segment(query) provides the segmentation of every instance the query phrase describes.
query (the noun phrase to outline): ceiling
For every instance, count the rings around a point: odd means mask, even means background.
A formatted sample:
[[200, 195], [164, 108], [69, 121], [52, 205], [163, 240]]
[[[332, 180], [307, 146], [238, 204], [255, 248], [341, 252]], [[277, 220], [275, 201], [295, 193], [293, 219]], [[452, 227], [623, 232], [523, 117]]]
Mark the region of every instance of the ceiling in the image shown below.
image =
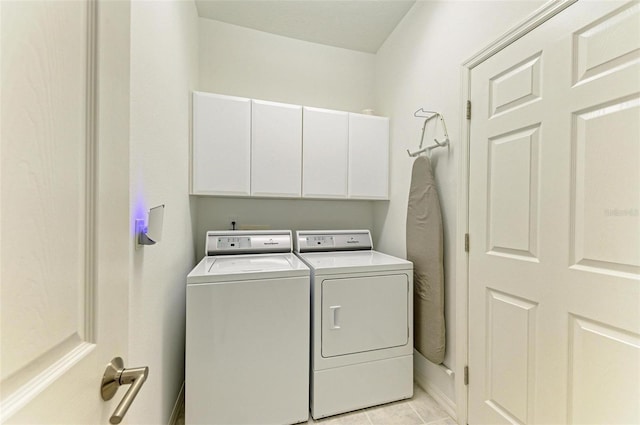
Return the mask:
[[370, 53], [375, 53], [415, 2], [415, 0], [195, 0], [199, 16], [266, 32], [306, 41]]

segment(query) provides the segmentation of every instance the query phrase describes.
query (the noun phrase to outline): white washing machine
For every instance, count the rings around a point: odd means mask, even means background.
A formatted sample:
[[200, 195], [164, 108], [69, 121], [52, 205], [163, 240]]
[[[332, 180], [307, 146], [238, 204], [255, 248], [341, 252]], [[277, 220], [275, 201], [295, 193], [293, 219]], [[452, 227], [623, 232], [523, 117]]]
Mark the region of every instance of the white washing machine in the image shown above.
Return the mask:
[[353, 231], [296, 231], [296, 254], [311, 268], [311, 324], [312, 328], [311, 349], [311, 413], [314, 419], [411, 397], [413, 393], [413, 266], [411, 262], [374, 251], [369, 230]]
[[221, 232], [209, 231], [206, 237], [206, 256], [187, 276], [186, 295], [185, 422], [189, 424], [290, 424], [307, 421], [309, 413], [309, 346], [310, 292], [309, 269], [292, 252], [292, 231], [260, 231], [256, 232], [228, 231]]

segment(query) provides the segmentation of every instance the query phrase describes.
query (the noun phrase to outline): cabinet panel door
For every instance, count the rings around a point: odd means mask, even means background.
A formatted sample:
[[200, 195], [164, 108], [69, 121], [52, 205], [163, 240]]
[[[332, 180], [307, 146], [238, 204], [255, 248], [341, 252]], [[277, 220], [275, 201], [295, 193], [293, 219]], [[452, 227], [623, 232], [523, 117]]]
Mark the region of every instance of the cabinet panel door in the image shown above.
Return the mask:
[[364, 199], [388, 199], [389, 140], [389, 118], [371, 116], [349, 113], [349, 197]]
[[303, 111], [303, 184], [302, 189], [304, 197], [347, 198], [348, 135], [348, 113], [344, 112], [305, 107]]
[[251, 174], [251, 195], [282, 197], [301, 197], [302, 133], [302, 106], [262, 101], [252, 100], [252, 129]]
[[193, 92], [193, 134], [192, 167], [192, 193], [199, 194], [243, 195], [248, 196], [250, 192], [251, 109], [250, 99], [226, 96], [206, 93]]

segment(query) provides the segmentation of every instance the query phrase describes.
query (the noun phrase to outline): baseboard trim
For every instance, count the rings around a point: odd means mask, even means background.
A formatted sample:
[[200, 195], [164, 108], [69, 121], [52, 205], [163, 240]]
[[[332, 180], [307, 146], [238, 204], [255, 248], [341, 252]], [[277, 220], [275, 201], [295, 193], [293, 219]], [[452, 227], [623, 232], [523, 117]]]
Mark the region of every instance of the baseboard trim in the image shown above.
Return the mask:
[[[457, 420], [456, 405], [454, 401], [445, 394], [442, 390], [431, 384], [426, 368], [429, 367], [424, 363], [429, 362], [417, 353], [414, 351], [414, 379], [421, 388], [428, 394], [455, 420]], [[446, 367], [439, 365], [434, 365], [432, 366], [442, 370], [441, 374], [445, 374]]]
[[183, 382], [177, 398], [172, 411], [169, 421], [168, 425], [176, 425], [179, 415], [180, 411], [184, 404], [184, 396], [185, 386], [184, 382]]
[[427, 383], [419, 383], [419, 384], [425, 391], [429, 395], [455, 420], [457, 420], [456, 409], [454, 402], [441, 391], [437, 388]]

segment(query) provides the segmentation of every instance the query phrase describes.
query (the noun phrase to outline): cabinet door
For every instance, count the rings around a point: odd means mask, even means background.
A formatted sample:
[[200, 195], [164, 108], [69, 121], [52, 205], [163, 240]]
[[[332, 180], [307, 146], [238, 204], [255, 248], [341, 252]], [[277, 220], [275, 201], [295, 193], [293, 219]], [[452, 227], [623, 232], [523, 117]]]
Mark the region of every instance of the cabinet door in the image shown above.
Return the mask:
[[193, 92], [193, 138], [192, 161], [192, 194], [246, 195], [247, 197], [250, 193], [250, 159], [251, 137], [251, 106], [250, 99], [234, 97], [198, 92]]
[[291, 197], [300, 197], [301, 193], [302, 135], [302, 106], [262, 101], [252, 100], [252, 136], [251, 165], [251, 194], [258, 196]]
[[347, 198], [348, 135], [348, 113], [323, 109], [303, 107], [303, 180], [302, 191], [304, 197], [339, 198]]
[[389, 119], [385, 117], [380, 117], [349, 113], [349, 197], [358, 199], [388, 199], [389, 140]]

